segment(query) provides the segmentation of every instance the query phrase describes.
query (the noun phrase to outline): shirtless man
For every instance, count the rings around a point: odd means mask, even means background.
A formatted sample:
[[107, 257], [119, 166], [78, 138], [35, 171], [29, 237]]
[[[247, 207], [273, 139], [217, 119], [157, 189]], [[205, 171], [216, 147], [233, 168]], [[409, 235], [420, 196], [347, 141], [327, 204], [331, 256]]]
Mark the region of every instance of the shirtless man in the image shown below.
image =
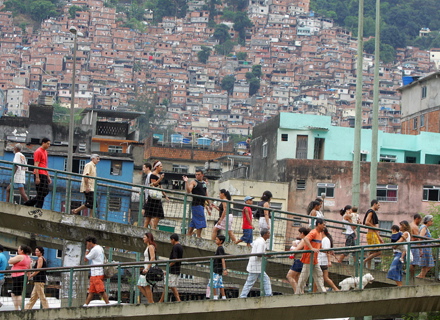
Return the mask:
[[[375, 199], [371, 201], [371, 207], [366, 213], [363, 222], [364, 225], [377, 228], [379, 227], [379, 220], [376, 212], [380, 209], [380, 204], [378, 200]], [[368, 245], [380, 244], [384, 242], [380, 235], [378, 230], [368, 229], [367, 236], [367, 241]], [[364, 263], [367, 264], [367, 267], [370, 268], [372, 259], [381, 255], [381, 250], [374, 250], [376, 251], [371, 251], [367, 258], [364, 259]]]
[[[414, 237], [415, 236], [419, 235], [419, 226], [422, 220], [422, 218], [420, 214], [416, 214], [413, 216], [413, 220], [410, 224], [411, 230], [411, 242], [418, 241], [418, 238]], [[411, 262], [410, 269], [410, 273], [412, 279], [414, 277], [415, 267], [419, 264], [420, 258], [420, 249], [416, 248], [411, 248], [411, 252], [413, 257], [413, 261]]]

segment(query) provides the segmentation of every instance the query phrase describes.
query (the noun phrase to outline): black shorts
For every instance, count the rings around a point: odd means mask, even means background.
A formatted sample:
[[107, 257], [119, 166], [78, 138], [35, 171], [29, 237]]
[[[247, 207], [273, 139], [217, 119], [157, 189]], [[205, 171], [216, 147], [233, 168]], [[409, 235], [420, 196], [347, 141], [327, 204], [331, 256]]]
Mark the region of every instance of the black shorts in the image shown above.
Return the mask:
[[94, 192], [92, 191], [88, 192], [84, 192], [85, 198], [86, 198], [85, 205], [87, 208], [92, 209], [93, 209], [93, 206]]
[[12, 278], [13, 287], [11, 293], [15, 295], [16, 296], [21, 296], [22, 294], [24, 282], [24, 275], [21, 276], [13, 277]]
[[328, 266], [324, 265], [320, 265], [321, 270], [323, 271], [328, 270]]

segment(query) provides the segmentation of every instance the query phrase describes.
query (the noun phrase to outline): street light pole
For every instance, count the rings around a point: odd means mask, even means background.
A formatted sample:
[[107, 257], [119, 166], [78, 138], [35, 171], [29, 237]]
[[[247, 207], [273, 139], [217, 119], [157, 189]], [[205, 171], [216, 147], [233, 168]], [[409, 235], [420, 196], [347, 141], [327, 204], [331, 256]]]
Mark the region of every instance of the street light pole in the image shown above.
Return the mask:
[[72, 172], [73, 159], [74, 137], [74, 110], [75, 88], [76, 62], [77, 43], [77, 39], [78, 33], [76, 27], [72, 26], [68, 30], [74, 35], [73, 56], [72, 81], [71, 94], [70, 114], [69, 125], [68, 147], [67, 162], [67, 172]]

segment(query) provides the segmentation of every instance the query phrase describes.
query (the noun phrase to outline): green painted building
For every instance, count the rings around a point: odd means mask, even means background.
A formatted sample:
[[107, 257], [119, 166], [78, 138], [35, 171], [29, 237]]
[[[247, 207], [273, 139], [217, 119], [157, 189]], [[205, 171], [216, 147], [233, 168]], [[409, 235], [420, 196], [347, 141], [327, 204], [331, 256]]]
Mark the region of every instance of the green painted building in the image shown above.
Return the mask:
[[[279, 113], [279, 125], [270, 127], [277, 130], [276, 155], [276, 160], [289, 159], [314, 159], [348, 161], [353, 160], [354, 140], [354, 128], [331, 126], [331, 117], [327, 116], [309, 115], [290, 113]], [[385, 162], [431, 164], [440, 164], [440, 133], [422, 132], [418, 135], [409, 135], [379, 132], [378, 139], [378, 161]], [[362, 129], [361, 138], [361, 161], [371, 161], [371, 149], [372, 131], [368, 129]]]

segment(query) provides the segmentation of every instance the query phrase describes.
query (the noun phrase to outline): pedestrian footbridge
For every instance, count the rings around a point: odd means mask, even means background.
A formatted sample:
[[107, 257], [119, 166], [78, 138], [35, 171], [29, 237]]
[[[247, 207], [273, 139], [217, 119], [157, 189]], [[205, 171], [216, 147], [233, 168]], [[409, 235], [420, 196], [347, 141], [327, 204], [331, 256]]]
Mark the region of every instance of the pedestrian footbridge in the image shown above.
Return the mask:
[[287, 314], [291, 319], [319, 319], [387, 315], [393, 315], [417, 312], [437, 311], [440, 299], [440, 285], [430, 286], [411, 286], [396, 288], [382, 288], [344, 292], [336, 292], [296, 295], [287, 295], [241, 299], [191, 301], [176, 303], [157, 303], [153, 304], [104, 306], [84, 308], [84, 307], [41, 310], [2, 312], [2, 320], [9, 320], [60, 319], [58, 320], [91, 319], [107, 320], [116, 319], [143, 319], [158, 320], [173, 319], [177, 320], [184, 319], [210, 320], [241, 319], [263, 320], [272, 319], [285, 319]]

